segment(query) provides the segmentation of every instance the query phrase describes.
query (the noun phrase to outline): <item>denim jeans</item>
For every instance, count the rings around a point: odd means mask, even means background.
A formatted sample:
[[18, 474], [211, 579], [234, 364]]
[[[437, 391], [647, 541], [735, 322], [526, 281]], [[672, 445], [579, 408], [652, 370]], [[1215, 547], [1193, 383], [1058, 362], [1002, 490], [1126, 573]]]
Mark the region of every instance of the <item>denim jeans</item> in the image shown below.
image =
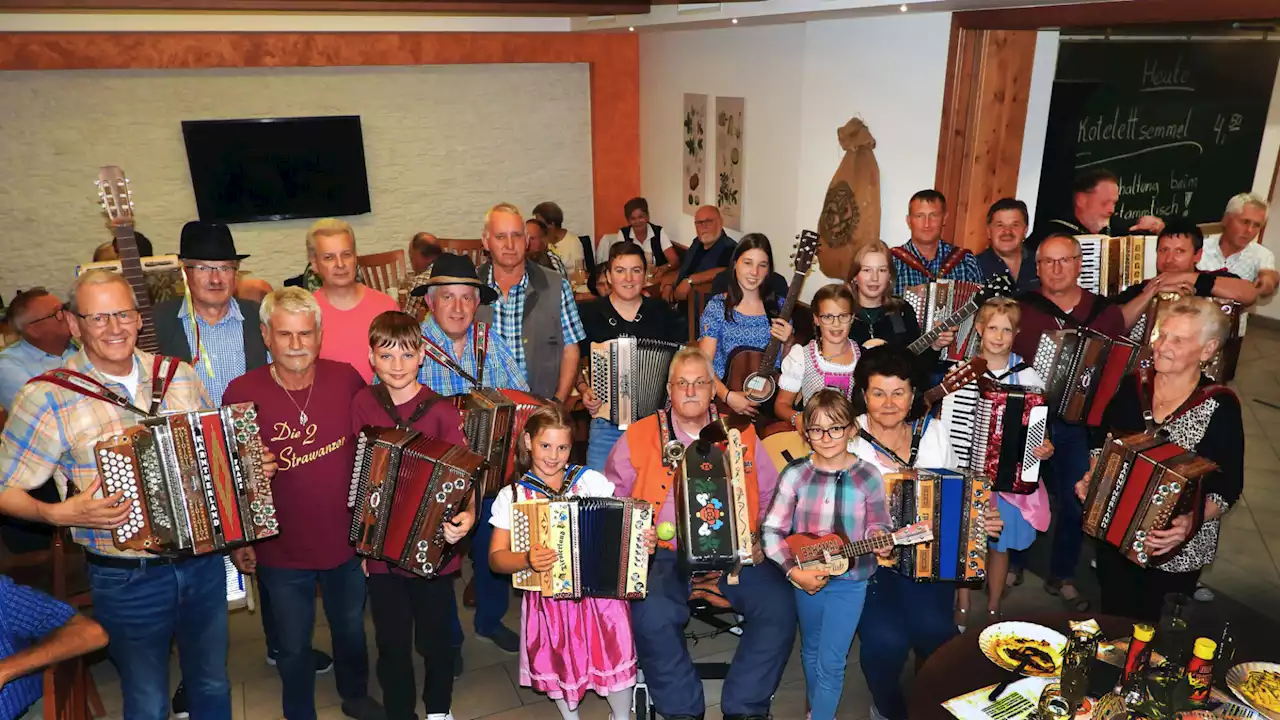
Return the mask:
[[143, 564], [134, 570], [87, 565], [96, 618], [111, 637], [107, 651], [120, 676], [123, 699], [123, 715], [131, 720], [168, 720], [170, 694], [169, 673], [171, 642], [176, 637], [181, 675], [187, 691], [189, 710], [194, 720], [228, 720], [231, 716], [230, 684], [227, 673], [228, 621], [224, 565], [222, 555], [208, 555], [168, 565]]
[[593, 418], [590, 423], [589, 436], [586, 457], [586, 466], [601, 473], [605, 472], [605, 464], [610, 452], [623, 433], [618, 427], [607, 420], [600, 418]]
[[1067, 423], [1057, 418], [1050, 420], [1050, 435], [1055, 449], [1053, 457], [1047, 463], [1047, 491], [1055, 498], [1054, 517], [1055, 523], [1050, 562], [1050, 580], [1071, 580], [1075, 576], [1083, 541], [1082, 522], [1082, 506], [1073, 488], [1089, 469], [1088, 431], [1084, 426]]
[[315, 587], [319, 583], [325, 614], [331, 631], [337, 689], [344, 702], [368, 697], [369, 666], [364, 623], [364, 607], [366, 595], [365, 577], [358, 557], [353, 557], [337, 567], [329, 570], [302, 570], [258, 566], [259, 580], [272, 596], [274, 622], [278, 643], [277, 667], [281, 678], [283, 715], [289, 720], [312, 720], [316, 717], [315, 702], [315, 664], [312, 643], [315, 621]]
[[481, 635], [491, 635], [499, 628], [508, 609], [512, 590], [510, 577], [506, 575], [495, 575], [489, 567], [489, 551], [493, 528], [489, 521], [492, 514], [493, 498], [486, 498], [482, 504], [481, 511], [476, 520], [475, 531], [471, 541], [471, 558], [473, 563], [476, 606], [474, 618], [474, 631]]
[[862, 611], [867, 591], [867, 581], [833, 578], [824, 588], [812, 596], [797, 588], [794, 592], [801, 636], [801, 657], [806, 680], [806, 688], [812, 720], [834, 720], [842, 696], [848, 656]]

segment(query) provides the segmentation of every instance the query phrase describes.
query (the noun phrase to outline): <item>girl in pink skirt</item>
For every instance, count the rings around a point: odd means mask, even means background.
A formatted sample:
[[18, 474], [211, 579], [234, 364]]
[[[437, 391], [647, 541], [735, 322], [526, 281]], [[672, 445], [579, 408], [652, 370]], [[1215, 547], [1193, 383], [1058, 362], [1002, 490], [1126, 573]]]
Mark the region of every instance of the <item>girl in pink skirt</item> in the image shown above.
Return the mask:
[[[637, 669], [628, 602], [615, 599], [556, 600], [532, 591], [524, 594], [521, 625], [520, 682], [552, 698], [565, 719], [578, 720], [577, 707], [589, 689], [606, 698], [611, 708], [611, 720], [624, 720], [629, 717], [632, 689], [636, 682]], [[494, 527], [489, 558], [494, 573], [509, 574], [531, 569], [539, 573], [550, 569], [557, 556], [556, 551], [539, 545], [524, 553], [510, 551], [512, 503], [565, 495], [607, 497], [614, 494], [614, 485], [599, 472], [567, 463], [572, 442], [570, 418], [558, 404], [539, 408], [529, 418], [519, 442], [513, 483], [502, 489], [494, 501], [490, 524]], [[652, 528], [647, 541], [652, 549], [654, 540]]]

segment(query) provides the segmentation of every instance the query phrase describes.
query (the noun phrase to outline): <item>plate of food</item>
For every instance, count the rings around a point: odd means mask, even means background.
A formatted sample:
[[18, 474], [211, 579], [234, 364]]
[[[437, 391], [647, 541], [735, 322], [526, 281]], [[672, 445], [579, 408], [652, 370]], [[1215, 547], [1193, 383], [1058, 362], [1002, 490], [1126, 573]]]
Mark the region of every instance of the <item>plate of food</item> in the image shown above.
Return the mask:
[[1045, 626], [1024, 622], [1002, 622], [987, 627], [979, 637], [979, 647], [988, 658], [999, 667], [1014, 672], [1026, 659], [1027, 663], [1021, 674], [1034, 677], [1052, 677], [1060, 675], [1063, 655], [1067, 642], [1066, 636]]
[[1226, 677], [1227, 684], [1234, 694], [1254, 709], [1270, 720], [1280, 720], [1280, 664], [1261, 662], [1250, 662], [1237, 665], [1231, 668]]

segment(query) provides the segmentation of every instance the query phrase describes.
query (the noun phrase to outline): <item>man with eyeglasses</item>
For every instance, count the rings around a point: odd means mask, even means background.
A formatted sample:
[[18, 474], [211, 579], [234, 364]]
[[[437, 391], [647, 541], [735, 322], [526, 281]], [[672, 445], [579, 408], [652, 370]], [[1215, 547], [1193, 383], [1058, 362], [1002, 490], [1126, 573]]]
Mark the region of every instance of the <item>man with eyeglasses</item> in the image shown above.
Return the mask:
[[681, 302], [687, 298], [694, 282], [692, 276], [715, 269], [728, 268], [736, 242], [725, 233], [721, 214], [718, 207], [707, 205], [699, 208], [694, 215], [696, 238], [685, 255], [678, 272], [672, 281], [663, 285], [662, 292], [664, 299], [670, 302]]
[[[777, 566], [765, 561], [758, 539], [760, 526], [776, 491], [778, 472], [750, 426], [742, 435], [745, 448], [743, 468], [752, 523], [754, 565], [743, 567], [733, 583], [728, 574], [694, 578], [694, 588], [714, 604], [726, 603], [745, 618], [742, 635], [723, 686], [720, 704], [725, 720], [763, 720], [770, 717], [770, 706], [794, 643], [797, 621], [793, 591]], [[606, 460], [606, 475], [615, 483], [615, 496], [640, 498], [654, 505], [657, 524], [677, 522], [674, 494], [677, 467], [666, 451], [669, 442], [688, 447], [711, 421], [714, 376], [711, 361], [694, 346], [677, 351], [668, 370], [671, 407], [630, 425]], [[632, 603], [632, 621], [639, 663], [658, 713], [668, 720], [701, 720], [706, 704], [702, 684], [687, 650], [683, 628], [689, 619], [690, 577], [678, 568], [675, 540], [660, 540], [649, 570], [647, 598]]]
[[[1112, 337], [1121, 337], [1125, 332], [1124, 318], [1119, 308], [1091, 292], [1080, 287], [1078, 281], [1081, 269], [1081, 246], [1072, 234], [1058, 233], [1047, 236], [1036, 250], [1037, 270], [1041, 285], [1038, 291], [1025, 293], [1018, 298], [1022, 312], [1020, 326], [1012, 349], [1023, 358], [1034, 358], [1041, 336], [1047, 332], [1067, 328], [1086, 327]], [[1068, 609], [1080, 612], [1088, 610], [1090, 604], [1079, 593], [1073, 582], [1082, 542], [1082, 507], [1072, 488], [1089, 468], [1089, 449], [1087, 429], [1084, 425], [1068, 423], [1055, 415], [1050, 422], [1050, 433], [1055, 449], [1053, 457], [1046, 462], [1046, 488], [1057, 498], [1057, 514], [1050, 563], [1050, 576], [1043, 588], [1051, 594], [1060, 596]]]
[[[228, 622], [223, 559], [219, 554], [171, 557], [116, 549], [111, 531], [125, 523], [134, 502], [117, 493], [107, 496], [95, 463], [95, 443], [137, 425], [145, 412], [168, 413], [214, 408], [191, 365], [136, 350], [140, 321], [132, 289], [121, 275], [105, 270], [90, 270], [76, 279], [63, 320], [82, 348], [65, 366], [82, 377], [45, 374], [20, 390], [0, 443], [0, 513], [72, 529], [72, 539], [84, 546], [96, 618], [111, 636], [107, 650], [121, 677], [124, 717], [143, 720], [163, 720], [169, 716], [169, 661], [171, 641], [175, 639], [194, 717], [226, 719], [231, 717], [230, 683], [227, 674]], [[28, 492], [56, 473], [66, 500], [52, 504], [36, 501]], [[276, 473], [273, 456], [262, 468], [269, 479]]]

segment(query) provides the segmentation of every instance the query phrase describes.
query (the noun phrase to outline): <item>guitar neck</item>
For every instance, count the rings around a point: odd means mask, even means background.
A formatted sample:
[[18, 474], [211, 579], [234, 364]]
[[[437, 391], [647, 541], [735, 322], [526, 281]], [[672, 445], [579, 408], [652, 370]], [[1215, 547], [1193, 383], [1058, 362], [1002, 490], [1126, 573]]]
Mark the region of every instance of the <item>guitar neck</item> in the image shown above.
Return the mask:
[[[789, 322], [794, 312], [807, 272], [797, 271], [794, 275], [782, 307], [777, 318]], [[763, 374], [772, 371], [775, 365], [783, 343], [776, 338], [771, 337], [762, 356], [759, 372]]]
[[973, 296], [962, 307], [940, 322], [907, 347], [913, 354], [920, 354], [929, 349], [946, 330], [954, 328], [978, 310], [977, 296]]
[[112, 228], [121, 265], [121, 274], [131, 286], [135, 299], [135, 303], [140, 315], [140, 324], [137, 342], [137, 347], [147, 352], [156, 353], [160, 350], [156, 333], [149, 292], [145, 281], [132, 223], [122, 223]]
[[892, 534], [883, 534], [871, 538], [858, 541], [851, 541], [845, 544], [843, 550], [845, 557], [850, 559], [877, 551], [894, 547], [895, 543], [894, 538]]

